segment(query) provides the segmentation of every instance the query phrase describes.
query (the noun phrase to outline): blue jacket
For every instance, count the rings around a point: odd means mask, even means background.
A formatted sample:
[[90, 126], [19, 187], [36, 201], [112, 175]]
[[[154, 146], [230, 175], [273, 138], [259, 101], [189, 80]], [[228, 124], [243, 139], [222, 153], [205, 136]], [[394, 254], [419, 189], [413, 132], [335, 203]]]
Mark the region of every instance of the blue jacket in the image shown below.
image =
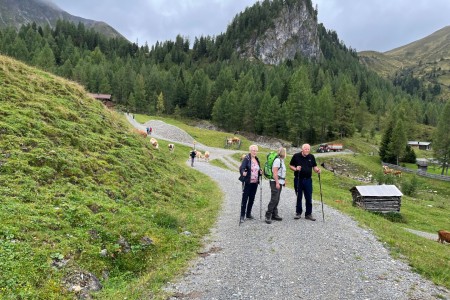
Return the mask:
[[[249, 154], [247, 154], [243, 160], [239, 169], [241, 177], [242, 175], [243, 177], [243, 172], [246, 171], [247, 171], [247, 176], [246, 174], [244, 183], [250, 183], [251, 175], [251, 162], [252, 164], [251, 155]], [[259, 167], [260, 167], [260, 163], [258, 157], [255, 157]], [[259, 185], [260, 177], [262, 176], [258, 176], [258, 183]]]

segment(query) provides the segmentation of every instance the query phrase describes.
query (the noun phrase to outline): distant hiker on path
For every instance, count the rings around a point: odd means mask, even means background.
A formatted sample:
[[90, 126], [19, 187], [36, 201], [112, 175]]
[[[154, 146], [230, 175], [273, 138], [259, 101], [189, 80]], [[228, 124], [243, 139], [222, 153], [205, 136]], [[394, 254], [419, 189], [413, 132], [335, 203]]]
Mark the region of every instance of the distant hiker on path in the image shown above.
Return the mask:
[[317, 220], [312, 216], [312, 194], [313, 190], [312, 179], [312, 171], [313, 169], [316, 173], [320, 173], [320, 170], [317, 165], [314, 155], [310, 154], [310, 144], [303, 144], [300, 152], [293, 155], [290, 162], [290, 169], [294, 171], [294, 188], [296, 192], [297, 196], [296, 211], [295, 219], [300, 219], [303, 210], [302, 205], [302, 199], [304, 193], [306, 210], [305, 213], [305, 219], [313, 221]]
[[254, 218], [251, 213], [260, 178], [262, 174], [262, 171], [258, 157], [256, 156], [258, 151], [258, 145], [251, 145], [249, 148], [250, 153], [246, 155], [242, 161], [240, 168], [240, 175], [244, 177], [244, 185], [242, 198], [241, 205], [241, 209], [240, 222], [243, 222], [245, 217], [250, 220], [253, 220]]
[[282, 188], [285, 184], [286, 172], [286, 168], [284, 160], [286, 156], [286, 148], [280, 147], [277, 152], [278, 156], [273, 162], [272, 169], [273, 175], [273, 179], [270, 179], [271, 198], [265, 216], [265, 221], [267, 224], [271, 224], [272, 220], [281, 221], [283, 220], [278, 214], [278, 205], [280, 200], [280, 196]]
[[190, 153], [191, 161], [191, 167], [195, 166], [194, 165], [194, 161], [196, 156], [196, 152], [194, 148]]

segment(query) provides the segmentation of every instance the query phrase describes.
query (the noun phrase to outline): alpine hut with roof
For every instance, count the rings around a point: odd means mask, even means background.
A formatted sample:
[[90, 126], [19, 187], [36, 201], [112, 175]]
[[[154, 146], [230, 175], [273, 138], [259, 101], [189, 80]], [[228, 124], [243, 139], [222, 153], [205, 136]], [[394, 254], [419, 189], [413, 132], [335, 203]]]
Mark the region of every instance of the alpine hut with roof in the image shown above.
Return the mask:
[[385, 213], [390, 212], [400, 212], [401, 202], [401, 198], [403, 195], [398, 188], [394, 185], [372, 185], [370, 186], [356, 186], [350, 189], [353, 199], [353, 205], [358, 206], [366, 210]]

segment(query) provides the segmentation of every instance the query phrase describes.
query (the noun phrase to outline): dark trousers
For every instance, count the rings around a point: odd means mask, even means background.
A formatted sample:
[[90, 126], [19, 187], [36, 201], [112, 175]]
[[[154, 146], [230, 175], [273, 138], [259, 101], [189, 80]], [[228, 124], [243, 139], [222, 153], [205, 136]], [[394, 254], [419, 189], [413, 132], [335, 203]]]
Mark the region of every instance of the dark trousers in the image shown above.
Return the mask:
[[251, 214], [252, 209], [254, 202], [255, 196], [257, 191], [258, 183], [245, 183], [244, 186], [242, 199], [241, 206], [241, 217], [247, 216], [248, 218]]
[[278, 189], [277, 190], [275, 181], [270, 181], [271, 194], [271, 198], [269, 203], [268, 205], [268, 209], [266, 212], [266, 219], [270, 219], [275, 216], [278, 216], [278, 208], [277, 208], [279, 203], [282, 187], [280, 184], [280, 189]]
[[305, 204], [306, 208], [305, 215], [311, 215], [312, 211], [312, 194], [313, 190], [312, 183], [312, 178], [295, 178], [294, 183], [294, 187], [297, 194], [296, 212], [297, 214], [301, 214], [303, 210], [302, 207], [302, 200], [304, 194], [305, 200]]

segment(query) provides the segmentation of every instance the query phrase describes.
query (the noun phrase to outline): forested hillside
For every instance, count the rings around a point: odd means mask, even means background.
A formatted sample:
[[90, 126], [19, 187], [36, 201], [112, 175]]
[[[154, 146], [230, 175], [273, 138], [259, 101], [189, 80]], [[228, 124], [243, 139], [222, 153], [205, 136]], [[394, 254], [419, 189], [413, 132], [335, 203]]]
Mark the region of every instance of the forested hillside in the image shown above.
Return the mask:
[[132, 44], [120, 39], [109, 39], [79, 25], [60, 20], [54, 29], [30, 25], [23, 26], [18, 32], [12, 28], [2, 30], [0, 34], [0, 52], [61, 76], [74, 80], [85, 86], [89, 92], [111, 93], [114, 101], [121, 107], [140, 113], [179, 115], [194, 118], [211, 120], [226, 130], [238, 130], [288, 139], [295, 144], [306, 141], [313, 143], [338, 137], [352, 136], [357, 130], [365, 135], [382, 129], [385, 117], [391, 113], [401, 111], [397, 117], [402, 119], [407, 137], [413, 140], [420, 133], [414, 128], [417, 123], [436, 125], [443, 103], [431, 95], [424, 98], [425, 91], [402, 91], [366, 68], [359, 63], [356, 52], [341, 43], [336, 32], [329, 30], [318, 24], [321, 58], [312, 60], [299, 54], [293, 59], [288, 59], [277, 65], [266, 65], [255, 59], [241, 59], [238, 50], [245, 41], [272, 25], [271, 20], [286, 5], [305, 2], [314, 19], [317, 13], [312, 7], [311, 0], [271, 1], [258, 2], [235, 17], [225, 33], [214, 37], [206, 36], [196, 37], [192, 42], [180, 35], [173, 41], [158, 42], [153, 46]]

